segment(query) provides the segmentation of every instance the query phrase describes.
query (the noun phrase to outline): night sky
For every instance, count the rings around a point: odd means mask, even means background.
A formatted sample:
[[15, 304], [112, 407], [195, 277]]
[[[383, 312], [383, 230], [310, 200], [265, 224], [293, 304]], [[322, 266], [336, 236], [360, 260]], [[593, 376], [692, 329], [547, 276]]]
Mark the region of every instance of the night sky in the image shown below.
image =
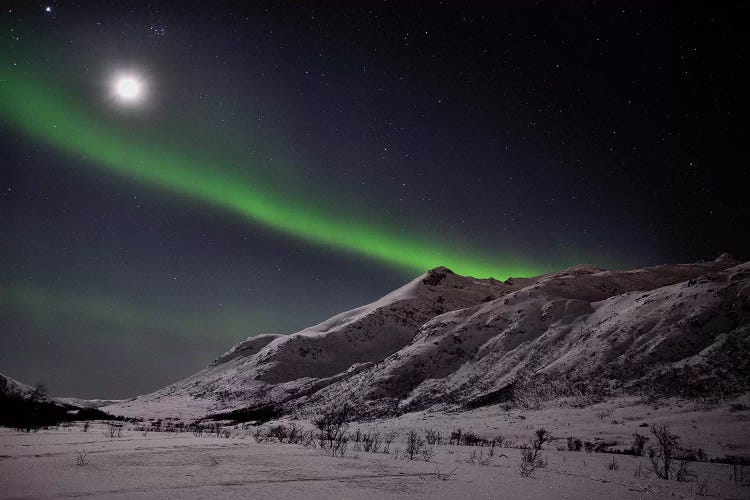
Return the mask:
[[[445, 265], [459, 273], [494, 278], [537, 274], [585, 262], [613, 269], [712, 258], [723, 252], [750, 259], [750, 174], [746, 150], [746, 37], [742, 23], [749, 4], [686, 8], [681, 3], [479, 2], [84, 2], [3, 2], [0, 23], [5, 37], [0, 52], [0, 371], [29, 384], [45, 382], [53, 395], [116, 398], [148, 392], [197, 371], [236, 342], [257, 333], [292, 332], [379, 297], [431, 267]], [[123, 75], [134, 78], [140, 91], [133, 101], [116, 91]]]

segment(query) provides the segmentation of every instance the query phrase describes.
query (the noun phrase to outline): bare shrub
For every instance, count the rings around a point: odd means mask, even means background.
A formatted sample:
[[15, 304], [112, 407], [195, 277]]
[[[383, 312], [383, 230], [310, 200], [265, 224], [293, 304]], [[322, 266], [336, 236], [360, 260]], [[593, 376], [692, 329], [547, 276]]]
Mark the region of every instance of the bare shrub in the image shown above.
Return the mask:
[[733, 469], [732, 480], [735, 482], [744, 482], [744, 464], [735, 462], [732, 463]]
[[361, 449], [362, 434], [361, 429], [357, 428], [354, 434], [350, 435], [350, 441], [353, 441], [354, 443], [353, 447], [353, 451], [360, 451]]
[[698, 496], [709, 496], [709, 491], [711, 479], [710, 474], [698, 482], [697, 493]]
[[383, 440], [383, 444], [382, 453], [386, 454], [390, 453], [390, 447], [396, 435], [395, 432], [390, 432], [384, 436]]
[[472, 432], [468, 431], [463, 434], [463, 444], [467, 446], [483, 446], [487, 444], [487, 441], [476, 434]]
[[284, 439], [286, 439], [288, 435], [288, 429], [283, 425], [279, 424], [271, 427], [268, 432], [268, 437], [271, 439], [276, 439], [279, 443], [283, 443]]
[[442, 437], [439, 431], [432, 429], [427, 429], [425, 432], [425, 436], [427, 444], [431, 446], [434, 445], [442, 445]]
[[453, 431], [452, 432], [449, 440], [449, 444], [458, 446], [461, 445], [462, 441], [462, 428], [461, 430], [460, 428]]
[[348, 446], [348, 439], [344, 433], [340, 433], [334, 440], [330, 445], [328, 449], [328, 454], [333, 457], [343, 457], [347, 450]]
[[311, 447], [315, 448], [316, 446], [315, 436], [314, 431], [311, 430], [303, 434], [301, 440], [302, 445], [307, 448]]
[[112, 438], [118, 437], [117, 438], [121, 437], [122, 428], [123, 426], [122, 424], [109, 422], [107, 425], [107, 428], [105, 432], [105, 436]]
[[484, 456], [483, 450], [479, 452], [475, 451], [472, 451], [467, 458], [467, 463], [474, 465], [479, 465], [486, 466], [490, 464], [491, 458], [490, 456]]
[[613, 471], [619, 470], [619, 464], [615, 459], [615, 457], [612, 457], [611, 461], [606, 464], [606, 466], [608, 470], [615, 470]]
[[607, 418], [611, 416], [612, 412], [611, 408], [606, 410], [600, 411], [596, 413], [596, 416], [602, 421]]
[[[218, 438], [222, 436], [222, 431], [221, 426], [217, 423], [215, 423], [215, 424], [207, 426], [206, 431], [209, 435], [214, 434]], [[165, 430], [166, 432], [170, 432], [171, 430], [168, 424], [168, 426]]]
[[379, 451], [381, 444], [381, 438], [379, 433], [375, 432], [369, 432], [362, 435], [362, 446], [364, 451], [367, 452], [377, 453]]
[[76, 453], [76, 465], [81, 466], [85, 466], [89, 464], [90, 463], [89, 452], [85, 450], [77, 450]]
[[407, 437], [406, 446], [404, 450], [404, 456], [410, 460], [414, 460], [421, 453], [425, 443], [424, 439], [415, 431], [411, 430]]
[[633, 477], [641, 477], [645, 475], [643, 469], [643, 464], [639, 462], [638, 463], [636, 469], [635, 468]]
[[580, 452], [583, 446], [583, 442], [580, 439], [572, 437], [568, 437], [567, 440], [567, 450], [569, 451]]
[[675, 475], [675, 480], [683, 482], [692, 481], [696, 476], [695, 472], [689, 468], [689, 459], [684, 457], [679, 460], [676, 470]]
[[608, 449], [619, 444], [614, 440], [598, 440], [595, 444], [593, 452], [598, 453], [608, 453], [612, 452]]
[[533, 475], [538, 468], [542, 468], [546, 466], [546, 461], [542, 460], [538, 455], [538, 452], [530, 448], [522, 449], [521, 461], [519, 468], [520, 475], [524, 477], [529, 477]]
[[346, 437], [346, 433], [350, 416], [350, 409], [347, 403], [340, 406], [335, 404], [323, 410], [321, 414], [312, 422], [319, 431], [318, 437], [321, 448], [327, 447], [331, 452], [335, 457], [337, 448], [348, 442]]
[[671, 433], [668, 426], [663, 425], [661, 426], [652, 426], [651, 431], [655, 440], [655, 445], [649, 447], [647, 456], [650, 462], [650, 471], [654, 473], [658, 477], [665, 480], [674, 479], [681, 481], [685, 481], [689, 480], [693, 477], [693, 473], [688, 467], [688, 461], [685, 457], [681, 459], [676, 466], [674, 462], [678, 459], [677, 454], [680, 449], [679, 445], [680, 439], [678, 435]]
[[646, 436], [642, 435], [638, 433], [633, 433], [633, 440], [631, 448], [633, 455], [638, 456], [643, 456], [646, 443], [650, 439]]
[[545, 467], [548, 463], [546, 459], [542, 459], [541, 454], [544, 444], [549, 441], [549, 434], [545, 429], [541, 428], [536, 431], [534, 436], [526, 446], [522, 449], [521, 458], [521, 462], [519, 466], [520, 475], [524, 477], [529, 477], [533, 475], [537, 469]]
[[[462, 445], [467, 446], [489, 446], [493, 441], [498, 442], [501, 447], [505, 439], [501, 436], [492, 440], [485, 439], [470, 431], [463, 431], [460, 428], [452, 431], [448, 444], [458, 446]], [[438, 444], [443, 441], [443, 437], [439, 437], [440, 441]]]
[[430, 460], [434, 457], [435, 453], [433, 448], [428, 446], [425, 446], [421, 451], [421, 455], [423, 460], [426, 462], [430, 462]]
[[541, 450], [544, 445], [550, 441], [550, 436], [548, 432], [544, 428], [540, 428], [535, 431], [534, 437], [531, 442], [533, 448]]
[[287, 442], [290, 444], [298, 444], [302, 439], [302, 429], [295, 423], [293, 422], [289, 424], [288, 431]]
[[267, 437], [265, 436], [261, 427], [257, 427], [254, 433], [253, 432], [253, 437], [257, 444], [258, 443], [262, 443], [266, 441]]
[[29, 401], [37, 402], [46, 401], [48, 392], [46, 386], [40, 383], [35, 385], [34, 389], [28, 397]]

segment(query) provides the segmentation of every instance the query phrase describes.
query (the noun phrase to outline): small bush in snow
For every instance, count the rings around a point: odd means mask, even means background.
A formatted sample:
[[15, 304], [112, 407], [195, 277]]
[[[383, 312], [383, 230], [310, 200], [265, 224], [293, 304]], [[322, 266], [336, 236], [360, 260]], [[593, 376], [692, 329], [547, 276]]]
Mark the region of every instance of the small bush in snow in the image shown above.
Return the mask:
[[362, 435], [362, 447], [365, 452], [369, 452], [376, 453], [379, 451], [381, 444], [381, 438], [379, 433], [375, 432], [369, 432]]
[[467, 463], [474, 465], [480, 465], [485, 466], [489, 465], [491, 460], [490, 456], [484, 456], [483, 450], [478, 453], [477, 451], [471, 451], [467, 459]]
[[89, 454], [90, 453], [85, 450], [80, 450], [76, 451], [76, 464], [79, 466], [85, 466], [89, 464], [90, 462]]
[[111, 438], [117, 438], [121, 437], [121, 434], [123, 425], [116, 423], [111, 423], [111, 422], [107, 424], [107, 428], [105, 432], [105, 435]]
[[570, 451], [580, 452], [582, 448], [583, 444], [583, 443], [580, 439], [572, 437], [568, 437], [567, 440], [567, 450]]
[[288, 434], [287, 428], [283, 425], [279, 424], [270, 428], [268, 432], [268, 437], [272, 439], [276, 439], [279, 443], [283, 443], [286, 438]]
[[698, 485], [697, 494], [699, 496], [709, 496], [709, 490], [711, 478], [710, 475], [699, 481]]
[[341, 443], [347, 443], [346, 433], [350, 416], [350, 410], [347, 404], [339, 406], [334, 404], [323, 411], [313, 422], [318, 431], [318, 437], [320, 448], [326, 447], [330, 450], [334, 450], [336, 446], [341, 446]]
[[348, 446], [348, 438], [342, 433], [336, 437], [336, 439], [332, 442], [327, 450], [329, 455], [333, 457], [343, 457], [347, 450]]
[[633, 440], [631, 448], [633, 455], [638, 456], [643, 456], [644, 450], [646, 443], [649, 439], [647, 436], [642, 435], [638, 433], [633, 433]]
[[390, 453], [390, 447], [392, 443], [395, 438], [395, 432], [391, 432], [387, 434], [386, 434], [383, 439], [383, 444], [382, 453], [386, 454]]
[[259, 427], [258, 426], [253, 434], [253, 437], [256, 442], [257, 443], [261, 443], [265, 442], [267, 438], [266, 437], [263, 432], [263, 430]]
[[439, 431], [431, 429], [427, 429], [425, 432], [425, 437], [428, 445], [442, 445], [442, 437]]
[[654, 437], [655, 445], [649, 447], [647, 456], [650, 462], [650, 471], [657, 475], [659, 478], [667, 480], [672, 479], [680, 481], [689, 481], [695, 476], [688, 466], [688, 458], [678, 456], [680, 449], [679, 443], [681, 438], [676, 434], [672, 434], [668, 426], [663, 425], [661, 426], [652, 426], [651, 431]]
[[424, 461], [426, 462], [430, 462], [430, 460], [434, 457], [435, 453], [433, 448], [431, 447], [424, 447], [421, 452], [421, 456]]
[[353, 451], [358, 452], [356, 451], [361, 451], [362, 432], [358, 427], [354, 433], [350, 435], [349, 440], [353, 442]]
[[421, 453], [425, 443], [424, 439], [415, 431], [411, 430], [407, 437], [406, 446], [404, 450], [404, 456], [410, 460], [414, 460]]
[[289, 444], [299, 444], [302, 440], [302, 430], [295, 422], [289, 423], [287, 440]]
[[541, 452], [545, 443], [550, 439], [548, 431], [542, 428], [536, 431], [534, 436], [526, 447], [522, 449], [521, 456], [521, 462], [519, 465], [519, 472], [522, 477], [531, 477], [537, 469], [546, 467], [547, 463], [546, 459], [542, 460]]
[[310, 447], [315, 448], [316, 446], [315, 434], [313, 430], [310, 430], [309, 432], [303, 433], [301, 441], [302, 445], [307, 448]]

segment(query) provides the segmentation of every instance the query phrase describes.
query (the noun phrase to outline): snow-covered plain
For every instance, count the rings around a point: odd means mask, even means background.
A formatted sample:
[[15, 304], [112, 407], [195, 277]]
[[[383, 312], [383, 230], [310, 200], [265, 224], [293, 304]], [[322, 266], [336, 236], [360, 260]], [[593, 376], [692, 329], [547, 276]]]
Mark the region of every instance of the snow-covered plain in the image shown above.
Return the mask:
[[[750, 412], [730, 412], [727, 407], [701, 408], [690, 402], [676, 401], [654, 405], [624, 400], [582, 409], [549, 409], [526, 412], [504, 412], [495, 407], [455, 414], [418, 412], [390, 420], [350, 424], [350, 432], [358, 428], [399, 433], [388, 454], [350, 450], [342, 457], [332, 458], [319, 448], [268, 442], [257, 443], [252, 436], [254, 429], [229, 428], [231, 437], [195, 436], [191, 433], [144, 433], [127, 423], [120, 437], [107, 437], [104, 423], [94, 423], [86, 433], [80, 423], [30, 434], [0, 428], [0, 499], [94, 498], [111, 499], [349, 498], [353, 499], [418, 498], [440, 499], [477, 498], [696, 498], [701, 491], [711, 498], [748, 498], [750, 483], [734, 481], [732, 466], [702, 462], [690, 464], [698, 477], [692, 482], [665, 481], [645, 473], [647, 459], [613, 454], [557, 451], [567, 435], [589, 439], [628, 435], [642, 423], [667, 423], [693, 446], [707, 448], [711, 454], [724, 452], [745, 453], [750, 449]], [[538, 426], [545, 426], [556, 439], [543, 452], [549, 464], [529, 478], [519, 476], [520, 449], [500, 447], [486, 465], [467, 463], [472, 451], [486, 458], [489, 448], [445, 445], [434, 446], [435, 454], [427, 463], [422, 458], [412, 461], [393, 458], [396, 447], [403, 449], [406, 431], [434, 429], [446, 435], [459, 427], [486, 437], [501, 435], [517, 443], [524, 442]], [[88, 465], [76, 465], [79, 450], [88, 452]], [[437, 477], [436, 472], [453, 473], [446, 481]], [[614, 457], [618, 470], [607, 467]]]

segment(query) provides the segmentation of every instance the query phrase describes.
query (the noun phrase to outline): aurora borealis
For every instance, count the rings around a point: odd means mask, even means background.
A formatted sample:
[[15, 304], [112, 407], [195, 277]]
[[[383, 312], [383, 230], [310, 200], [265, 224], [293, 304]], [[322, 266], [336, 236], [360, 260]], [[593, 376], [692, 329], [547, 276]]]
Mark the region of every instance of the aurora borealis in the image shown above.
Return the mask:
[[362, 254], [419, 273], [443, 264], [461, 274], [482, 277], [495, 276], [502, 279], [512, 276], [528, 276], [540, 273], [540, 267], [520, 267], [504, 264], [501, 257], [492, 256], [492, 262], [469, 249], [446, 248], [447, 244], [398, 236], [393, 229], [372, 227], [364, 216], [346, 218], [333, 212], [325, 213], [316, 207], [277, 192], [253, 179], [243, 180], [226, 173], [217, 173], [194, 161], [187, 151], [177, 152], [163, 150], [150, 144], [125, 140], [97, 125], [96, 121], [75, 107], [67, 105], [63, 93], [41, 85], [31, 78], [9, 71], [0, 76], [3, 82], [0, 98], [4, 104], [2, 111], [5, 118], [26, 133], [55, 147], [65, 153], [79, 154], [87, 159], [86, 164], [122, 175], [221, 207], [251, 220], [314, 242]]
[[[476, 277], [528, 276], [587, 262], [609, 268], [695, 260], [727, 251], [741, 257], [750, 247], [734, 233], [749, 219], [741, 188], [749, 174], [734, 150], [741, 141], [730, 121], [741, 89], [716, 69], [722, 59], [735, 57], [705, 34], [686, 32], [679, 26], [696, 26], [687, 10], [680, 19], [668, 6], [539, 6], [413, 2], [362, 4], [315, 2], [176, 3], [58, 2], [14, 2], [0, 13], [6, 38], [0, 51], [0, 331], [0, 371], [27, 383], [46, 382], [54, 394], [120, 398], [155, 389], [201, 368], [239, 339], [256, 334], [292, 332], [378, 298], [431, 267], [442, 266]], [[111, 89], [113, 76], [132, 73], [144, 76], [145, 96], [136, 106], [114, 102]], [[722, 32], [727, 46], [735, 34]], [[711, 119], [725, 125], [705, 128]]]

